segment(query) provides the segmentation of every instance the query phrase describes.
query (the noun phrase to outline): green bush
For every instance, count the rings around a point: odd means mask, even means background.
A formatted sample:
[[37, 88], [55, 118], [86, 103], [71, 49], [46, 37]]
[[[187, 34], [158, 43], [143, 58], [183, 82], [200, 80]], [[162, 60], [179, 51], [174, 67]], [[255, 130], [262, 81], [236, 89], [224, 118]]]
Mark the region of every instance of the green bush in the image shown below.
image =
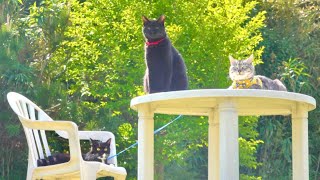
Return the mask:
[[[156, 18], [161, 14], [165, 14], [167, 31], [172, 42], [182, 55], [187, 65], [190, 84], [190, 89], [213, 88], [227, 88], [231, 83], [228, 78], [229, 54], [237, 58], [243, 58], [255, 53], [255, 64], [261, 63], [261, 55], [264, 47], [258, 46], [262, 39], [260, 28], [264, 27], [265, 11], [254, 12], [257, 2], [247, 2], [240, 0], [231, 2], [222, 0], [190, 1], [179, 0], [175, 1], [141, 1], [111, 0], [107, 1], [95, 0], [79, 1], [45, 0], [40, 3], [29, 1], [24, 2], [28, 13], [22, 15], [17, 21], [17, 31], [24, 35], [31, 55], [26, 58], [26, 67], [35, 78], [28, 80], [33, 86], [29, 97], [39, 104], [55, 119], [62, 119], [71, 120], [77, 123], [81, 129], [92, 130], [109, 130], [116, 134], [118, 152], [136, 142], [137, 135], [137, 114], [129, 108], [130, 100], [134, 97], [142, 95], [142, 79], [145, 68], [141, 16], [145, 15], [151, 18]], [[207, 178], [207, 117], [185, 117], [173, 124], [155, 138], [156, 171], [158, 179], [174, 178], [181, 173], [190, 177], [201, 178]], [[248, 117], [240, 120], [240, 140], [241, 178], [256, 178], [252, 172], [260, 165], [255, 159], [256, 148], [260, 142], [256, 133], [257, 117]], [[135, 147], [118, 157], [119, 165], [125, 167], [128, 172], [128, 179], [135, 179], [137, 170], [137, 152]], [[155, 119], [155, 129], [170, 121], [175, 116], [157, 115]], [[57, 149], [65, 145], [57, 143], [52, 147]]]

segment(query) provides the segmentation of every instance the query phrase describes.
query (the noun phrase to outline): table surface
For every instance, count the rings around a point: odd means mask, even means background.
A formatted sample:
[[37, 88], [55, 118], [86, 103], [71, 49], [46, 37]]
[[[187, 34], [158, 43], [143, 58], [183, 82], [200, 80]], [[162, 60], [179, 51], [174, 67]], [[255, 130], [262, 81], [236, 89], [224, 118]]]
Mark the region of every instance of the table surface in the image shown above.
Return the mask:
[[297, 103], [306, 105], [308, 112], [316, 108], [316, 102], [314, 98], [310, 96], [302, 94], [290, 92], [267, 90], [243, 89], [239, 90], [223, 89], [198, 89], [194, 90], [190, 90], [166, 92], [150, 94], [136, 97], [131, 100], [131, 109], [138, 110], [139, 106], [147, 103], [154, 113], [167, 114], [201, 115], [206, 115], [220, 104], [224, 102], [233, 103], [239, 115], [287, 115], [291, 114], [293, 109]]

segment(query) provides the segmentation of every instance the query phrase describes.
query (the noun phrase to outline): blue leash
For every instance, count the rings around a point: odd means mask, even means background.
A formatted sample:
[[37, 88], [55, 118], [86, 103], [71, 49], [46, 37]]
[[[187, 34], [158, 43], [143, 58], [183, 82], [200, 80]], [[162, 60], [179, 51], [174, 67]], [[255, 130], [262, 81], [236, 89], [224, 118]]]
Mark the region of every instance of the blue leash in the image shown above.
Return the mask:
[[[158, 133], [169, 125], [173, 123], [175, 121], [181, 118], [182, 116], [183, 115], [179, 115], [179, 116], [172, 120], [168, 123], [154, 131], [154, 134], [157, 134]], [[136, 146], [137, 144], [138, 146], [138, 142], [135, 143], [131, 145], [125, 149], [114, 155], [107, 158], [107, 160], [109, 160], [117, 156], [130, 149]]]

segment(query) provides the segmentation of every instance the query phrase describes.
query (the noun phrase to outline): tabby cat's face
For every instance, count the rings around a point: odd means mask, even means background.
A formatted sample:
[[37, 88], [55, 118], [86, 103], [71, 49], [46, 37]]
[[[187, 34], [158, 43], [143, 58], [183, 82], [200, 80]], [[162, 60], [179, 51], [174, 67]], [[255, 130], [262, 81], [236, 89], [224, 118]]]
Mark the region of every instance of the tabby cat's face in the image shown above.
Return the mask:
[[166, 37], [166, 33], [165, 29], [164, 22], [165, 17], [162, 15], [156, 20], [150, 20], [146, 17], [144, 16], [142, 17], [144, 25], [143, 28], [143, 33], [146, 39], [150, 41], [154, 40], [153, 41], [161, 39], [165, 37]]
[[243, 80], [253, 78], [255, 71], [253, 63], [252, 64], [253, 59], [253, 55], [251, 55], [248, 59], [244, 60], [237, 60], [232, 57], [233, 56], [229, 56], [230, 64], [229, 75], [231, 79], [231, 80], [235, 81], [239, 80]]
[[105, 142], [102, 142], [98, 140], [91, 140], [91, 152], [92, 154], [96, 154], [100, 157], [101, 157], [105, 154], [107, 158], [110, 154], [110, 148], [111, 138]]

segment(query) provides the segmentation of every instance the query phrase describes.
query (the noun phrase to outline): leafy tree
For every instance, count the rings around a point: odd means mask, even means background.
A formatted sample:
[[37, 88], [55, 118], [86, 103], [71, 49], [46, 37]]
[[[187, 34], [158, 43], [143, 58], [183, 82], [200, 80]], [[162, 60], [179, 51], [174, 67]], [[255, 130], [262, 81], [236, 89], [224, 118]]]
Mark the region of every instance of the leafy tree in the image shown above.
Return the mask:
[[[267, 16], [266, 27], [262, 29], [264, 40], [261, 44], [266, 48], [262, 57], [264, 64], [258, 67], [257, 72], [273, 78], [281, 78], [285, 83], [289, 91], [306, 94], [312, 96], [318, 101], [319, 99], [319, 60], [320, 55], [318, 50], [320, 34], [319, 27], [319, 15], [320, 1], [303, 1], [297, 0], [295, 1], [267, 1], [261, 3], [259, 9], [267, 11]], [[292, 177], [291, 140], [291, 131], [292, 133], [290, 118], [276, 117], [263, 117], [259, 123], [259, 134], [264, 143], [259, 150], [258, 159], [264, 164], [258, 170], [258, 174], [267, 179], [288, 179]], [[319, 121], [317, 120], [319, 116], [319, 107], [313, 111], [309, 113], [309, 143], [310, 179], [319, 179], [319, 142], [316, 140], [319, 133]]]
[[[131, 98], [142, 94], [142, 77], [144, 72], [143, 47], [143, 40], [141, 30], [142, 23], [141, 18], [142, 13], [152, 18], [164, 13], [167, 17], [166, 24], [168, 33], [172, 41], [184, 57], [187, 65], [191, 88], [204, 88], [227, 87], [230, 82], [226, 79], [229, 63], [226, 56], [231, 53], [239, 57], [243, 57], [254, 52], [258, 58], [264, 48], [254, 50], [262, 39], [258, 29], [263, 26], [264, 13], [259, 13], [250, 19], [250, 12], [256, 6], [255, 2], [243, 4], [243, 0], [232, 3], [225, 1], [189, 2], [181, 1], [176, 1], [172, 4], [168, 2], [155, 2], [151, 4], [145, 1], [113, 1], [108, 3], [94, 0], [96, 1], [76, 2], [69, 3], [72, 8], [70, 14], [70, 25], [65, 34], [66, 40], [62, 42], [57, 50], [51, 57], [49, 67], [51, 75], [66, 83], [68, 91], [73, 100], [78, 100], [80, 104], [100, 113], [101, 109], [109, 109], [103, 115], [106, 120], [96, 122], [97, 117], [91, 115], [81, 119], [73, 118], [86, 128], [99, 128], [112, 129], [119, 127], [120, 135], [127, 134], [121, 129], [130, 130], [131, 138], [135, 136], [132, 127], [136, 129], [135, 113], [127, 109]], [[186, 166], [188, 171], [194, 167], [183, 161], [190, 156], [192, 151], [201, 152], [206, 147], [207, 131], [207, 124], [205, 119], [198, 118], [192, 121], [187, 119], [179, 122], [178, 128], [166, 131], [156, 139], [156, 171], [160, 174], [165, 174], [165, 166], [173, 167], [172, 161], [178, 166]], [[257, 143], [253, 135], [242, 138], [240, 142], [242, 148], [249, 147], [254, 151], [245, 151], [242, 159], [243, 167], [256, 168], [257, 164], [254, 159], [247, 158], [254, 154]], [[156, 127], [160, 126], [173, 117], [157, 116], [156, 121]], [[136, 162], [128, 162], [125, 157], [120, 157], [120, 162], [127, 164], [131, 167], [135, 167]], [[206, 162], [201, 160], [201, 165], [204, 169], [203, 173], [206, 174]], [[197, 158], [206, 158], [207, 154], [196, 154]], [[121, 121], [115, 124], [113, 118], [118, 117]], [[191, 136], [186, 139], [181, 134], [187, 133]], [[129, 174], [133, 174], [136, 170], [129, 168]], [[119, 139], [119, 144], [125, 144], [124, 139]], [[127, 121], [131, 124], [120, 124]], [[160, 179], [166, 177], [165, 175], [158, 177]], [[157, 119], [164, 119], [158, 123]], [[167, 177], [174, 177], [170, 173]], [[199, 177], [201, 173], [195, 174]], [[166, 150], [170, 147], [170, 152]]]
[[[169, 36], [175, 46], [183, 56], [187, 65], [191, 89], [208, 88], [227, 88], [231, 82], [227, 78], [229, 63], [227, 56], [231, 54], [238, 58], [245, 58], [253, 52], [257, 58], [255, 63], [261, 63], [260, 57], [264, 47], [257, 47], [262, 38], [259, 29], [263, 27], [264, 12], [254, 12], [257, 2], [245, 2], [241, 0], [236, 0], [232, 2], [221, 0], [210, 0], [195, 2], [179, 0], [173, 1], [139, 1], [111, 0], [107, 1], [95, 0], [80, 1], [46, 0], [40, 2], [26, 1], [27, 14], [20, 17], [17, 23], [19, 34], [25, 35], [25, 42], [29, 44], [28, 49], [32, 54], [27, 58], [26, 67], [34, 77], [27, 83], [37, 85], [36, 89], [31, 88], [31, 97], [37, 102], [55, 119], [63, 119], [75, 121], [80, 129], [93, 130], [109, 130], [116, 134], [118, 146], [118, 152], [136, 141], [137, 114], [129, 108], [130, 100], [134, 97], [142, 94], [142, 79], [145, 67], [143, 56], [144, 52], [143, 48], [144, 42], [141, 30], [142, 26], [141, 15], [155, 18], [162, 14], [166, 14], [166, 25]], [[157, 135], [155, 140], [156, 170], [159, 179], [181, 178], [181, 174], [195, 178], [207, 178], [207, 117], [184, 117]], [[257, 122], [257, 117], [245, 117], [240, 119], [240, 153], [242, 179], [255, 179], [253, 172], [259, 165], [254, 156], [258, 143], [256, 130]], [[136, 158], [137, 152], [134, 148], [118, 157], [120, 165], [126, 167], [130, 179], [134, 179], [136, 175]], [[171, 120], [174, 116], [156, 115], [155, 120], [155, 128], [159, 127]], [[58, 143], [51, 148], [55, 150], [62, 150]]]
[[[20, 10], [19, 12], [20, 4], [16, 1], [7, 1], [5, 0], [0, 2], [0, 65], [0, 92], [1, 97], [0, 108], [0, 138], [0, 146], [2, 147], [0, 150], [1, 155], [0, 162], [0, 179], [24, 178], [26, 169], [25, 165], [26, 161], [26, 153], [22, 150], [26, 149], [24, 135], [22, 133], [20, 124], [16, 118], [12, 118], [12, 114], [5, 99], [6, 95], [9, 90], [30, 92], [33, 85], [32, 82], [33, 77], [32, 73], [32, 69], [27, 66], [24, 60], [24, 58], [28, 56], [28, 52], [25, 48], [25, 41], [15, 30], [15, 18], [20, 15]], [[20, 163], [16, 163], [17, 160]], [[16, 170], [18, 167], [19, 171]]]

